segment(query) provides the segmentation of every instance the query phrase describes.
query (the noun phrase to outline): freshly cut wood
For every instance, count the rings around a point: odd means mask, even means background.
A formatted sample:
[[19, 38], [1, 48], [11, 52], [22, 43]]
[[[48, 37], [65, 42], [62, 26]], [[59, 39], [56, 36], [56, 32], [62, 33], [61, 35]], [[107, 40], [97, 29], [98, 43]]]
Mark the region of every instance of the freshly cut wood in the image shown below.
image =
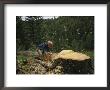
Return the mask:
[[66, 60], [64, 59], [74, 60], [81, 61], [85, 60], [90, 59], [90, 57], [84, 54], [72, 51], [73, 50], [63, 50], [51, 59], [55, 60], [60, 59]]

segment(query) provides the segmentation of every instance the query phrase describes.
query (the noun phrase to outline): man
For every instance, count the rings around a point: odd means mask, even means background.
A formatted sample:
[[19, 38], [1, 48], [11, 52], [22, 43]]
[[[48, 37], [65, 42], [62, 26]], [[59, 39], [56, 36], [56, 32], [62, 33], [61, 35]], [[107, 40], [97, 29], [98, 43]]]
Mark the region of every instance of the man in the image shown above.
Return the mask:
[[50, 49], [53, 47], [53, 42], [52, 41], [48, 41], [44, 43], [41, 43], [39, 46], [38, 44], [37, 51], [39, 55], [39, 56], [42, 60], [47, 59], [47, 60], [50, 59], [51, 54], [52, 54]]

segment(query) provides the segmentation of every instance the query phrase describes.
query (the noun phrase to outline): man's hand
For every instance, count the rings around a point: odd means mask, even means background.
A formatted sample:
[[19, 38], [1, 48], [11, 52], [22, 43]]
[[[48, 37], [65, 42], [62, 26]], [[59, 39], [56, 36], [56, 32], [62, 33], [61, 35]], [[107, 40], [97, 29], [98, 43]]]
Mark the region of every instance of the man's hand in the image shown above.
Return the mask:
[[52, 53], [50, 52], [45, 52], [45, 57], [44, 57], [46, 61], [52, 60], [51, 59]]

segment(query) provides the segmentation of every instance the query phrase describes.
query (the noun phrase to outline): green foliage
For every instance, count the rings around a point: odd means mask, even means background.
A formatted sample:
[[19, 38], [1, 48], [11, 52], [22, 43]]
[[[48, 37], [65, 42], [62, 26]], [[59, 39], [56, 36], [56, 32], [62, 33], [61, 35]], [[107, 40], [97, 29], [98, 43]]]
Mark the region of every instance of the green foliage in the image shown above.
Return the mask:
[[23, 55], [18, 55], [17, 58], [17, 62], [21, 64], [25, 64], [27, 61], [27, 57]]
[[82, 50], [81, 52], [89, 56], [90, 56], [91, 59], [94, 60], [94, 51], [84, 51]]
[[17, 34], [16, 32], [17, 40], [17, 51], [22, 50], [28, 50], [33, 48], [34, 49], [35, 49], [37, 45], [43, 42], [50, 40], [52, 40], [54, 44], [53, 51], [57, 51], [56, 52], [60, 51], [64, 49], [71, 49], [75, 51], [80, 51], [84, 49], [84, 50], [89, 51], [94, 50], [94, 17], [92, 16], [59, 16], [58, 18], [50, 19], [43, 19], [43, 16], [27, 16], [23, 21], [21, 17], [17, 16], [16, 19], [16, 26]]

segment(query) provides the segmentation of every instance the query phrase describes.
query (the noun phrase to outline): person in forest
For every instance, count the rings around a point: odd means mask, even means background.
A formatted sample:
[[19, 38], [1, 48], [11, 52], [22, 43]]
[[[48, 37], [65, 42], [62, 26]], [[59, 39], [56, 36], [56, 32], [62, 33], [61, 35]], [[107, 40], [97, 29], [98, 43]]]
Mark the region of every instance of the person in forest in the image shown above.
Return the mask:
[[39, 55], [39, 57], [41, 60], [48, 59], [50, 58], [48, 57], [52, 55], [51, 50], [53, 46], [53, 42], [52, 41], [48, 41], [43, 43], [42, 43], [37, 46], [37, 51]]

